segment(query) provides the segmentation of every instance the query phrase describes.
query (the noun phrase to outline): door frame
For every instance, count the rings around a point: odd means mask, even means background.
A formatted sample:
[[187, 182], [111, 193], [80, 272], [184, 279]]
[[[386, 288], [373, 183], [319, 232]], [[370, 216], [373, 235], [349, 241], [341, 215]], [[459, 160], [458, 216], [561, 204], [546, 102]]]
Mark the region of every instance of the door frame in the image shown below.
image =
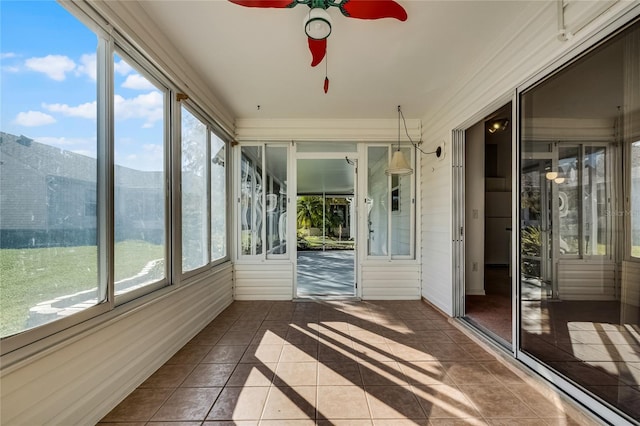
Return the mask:
[[[465, 132], [484, 119], [507, 104], [511, 103], [511, 166], [512, 174], [511, 183], [512, 187], [511, 196], [512, 201], [511, 240], [511, 253], [510, 258], [511, 266], [512, 340], [510, 346], [497, 345], [496, 347], [505, 348], [515, 357], [516, 349], [519, 345], [519, 321], [519, 297], [518, 278], [520, 271], [518, 263], [519, 254], [518, 245], [519, 214], [518, 210], [519, 194], [519, 188], [518, 163], [519, 159], [517, 119], [518, 115], [517, 92], [513, 90], [508, 92], [452, 130], [452, 228], [452, 316], [461, 319], [465, 316], [466, 309], [465, 298], [466, 294], [465, 277], [465, 232], [466, 228], [465, 217], [465, 195], [466, 189], [465, 182], [466, 168], [465, 161], [466, 143]], [[473, 327], [481, 333], [493, 339], [492, 335], [479, 328]]]
[[[360, 144], [357, 144], [356, 152], [297, 152], [296, 143], [292, 142], [289, 167], [292, 184], [289, 188], [292, 188], [290, 207], [296, 213], [295, 217], [297, 218], [297, 199], [298, 195], [297, 166], [299, 159], [325, 160], [336, 159], [340, 159], [345, 161], [350, 160], [354, 162], [353, 169], [354, 176], [353, 201], [354, 209], [352, 213], [352, 218], [355, 232], [350, 236], [354, 238], [354, 282], [352, 283], [354, 290], [353, 295], [344, 297], [351, 297], [360, 298], [362, 293], [362, 286], [357, 284], [360, 282], [360, 268], [358, 240], [359, 238], [359, 212], [360, 212], [358, 200], [358, 172]], [[291, 259], [293, 266], [293, 292], [292, 296], [294, 300], [299, 298], [297, 291], [298, 287], [297, 266], [298, 268], [297, 231], [297, 220], [288, 220], [288, 234], [296, 237], [291, 239], [292, 243], [290, 247]]]

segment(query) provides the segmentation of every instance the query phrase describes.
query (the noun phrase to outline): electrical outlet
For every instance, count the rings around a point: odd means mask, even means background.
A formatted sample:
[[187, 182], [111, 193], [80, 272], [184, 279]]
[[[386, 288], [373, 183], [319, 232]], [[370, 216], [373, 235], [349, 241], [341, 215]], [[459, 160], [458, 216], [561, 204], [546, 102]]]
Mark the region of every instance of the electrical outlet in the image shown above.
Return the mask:
[[479, 215], [479, 213], [478, 209], [473, 209], [473, 219], [478, 219]]
[[472, 271], [477, 272], [478, 270], [478, 262], [473, 262], [472, 267]]

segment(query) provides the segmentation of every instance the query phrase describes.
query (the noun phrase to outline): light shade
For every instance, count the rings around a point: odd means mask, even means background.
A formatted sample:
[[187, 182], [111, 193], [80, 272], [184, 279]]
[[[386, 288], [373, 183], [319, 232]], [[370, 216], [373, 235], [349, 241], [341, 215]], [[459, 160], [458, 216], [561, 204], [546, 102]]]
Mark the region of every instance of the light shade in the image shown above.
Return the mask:
[[389, 167], [384, 171], [388, 175], [409, 175], [413, 173], [412, 167], [410, 167], [403, 154], [401, 150], [396, 150], [393, 155]]
[[310, 9], [309, 13], [304, 18], [304, 29], [307, 36], [312, 39], [317, 40], [321, 40], [325, 39], [330, 35], [332, 26], [330, 17], [325, 9], [318, 7]]

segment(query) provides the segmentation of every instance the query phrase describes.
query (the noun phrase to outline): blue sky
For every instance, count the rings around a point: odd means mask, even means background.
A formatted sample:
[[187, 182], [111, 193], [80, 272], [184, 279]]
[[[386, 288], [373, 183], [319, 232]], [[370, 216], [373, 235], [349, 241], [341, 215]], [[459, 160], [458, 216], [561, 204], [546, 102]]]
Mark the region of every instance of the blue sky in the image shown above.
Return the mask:
[[[37, 141], [92, 157], [96, 156], [96, 52], [98, 41], [96, 34], [54, 1], [10, 1], [0, 0], [0, 130], [11, 134], [24, 135]], [[163, 95], [144, 77], [117, 55], [114, 57], [115, 91], [115, 152], [117, 164], [144, 170], [158, 170], [162, 169]]]

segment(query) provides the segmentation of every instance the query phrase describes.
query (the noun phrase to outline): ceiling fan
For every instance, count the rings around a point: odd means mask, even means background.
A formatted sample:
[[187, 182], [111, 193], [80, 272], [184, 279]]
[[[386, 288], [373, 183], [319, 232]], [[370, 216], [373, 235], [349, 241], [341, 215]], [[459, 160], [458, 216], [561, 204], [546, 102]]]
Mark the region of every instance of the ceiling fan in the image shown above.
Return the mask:
[[[328, 37], [331, 33], [332, 21], [326, 10], [330, 7], [337, 7], [344, 16], [351, 18], [374, 20], [384, 18], [394, 18], [406, 22], [407, 14], [404, 8], [393, 0], [270, 0], [228, 0], [231, 2], [246, 7], [269, 8], [292, 8], [300, 4], [307, 5], [310, 9], [303, 22], [305, 32], [308, 38], [308, 44], [312, 57], [311, 67], [316, 67], [325, 57]], [[325, 75], [324, 92], [328, 93], [329, 79]]]

